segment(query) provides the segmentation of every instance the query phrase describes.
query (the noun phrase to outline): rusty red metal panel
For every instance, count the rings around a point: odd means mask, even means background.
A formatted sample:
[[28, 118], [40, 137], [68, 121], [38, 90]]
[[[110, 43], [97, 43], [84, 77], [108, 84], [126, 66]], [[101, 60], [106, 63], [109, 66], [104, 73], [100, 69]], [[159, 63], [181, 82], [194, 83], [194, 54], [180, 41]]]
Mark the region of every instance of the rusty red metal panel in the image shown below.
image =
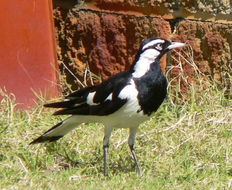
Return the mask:
[[0, 3], [1, 10], [0, 17], [0, 88], [5, 88], [10, 93], [15, 94], [17, 103], [21, 104], [17, 107], [26, 108], [33, 106], [36, 99], [34, 92], [41, 93], [41, 92], [48, 97], [56, 96], [58, 92], [56, 84], [57, 80], [56, 72], [57, 68], [57, 64], [53, 26], [52, 5], [52, 0], [20, 0], [20, 2], [17, 0], [1, 0]]

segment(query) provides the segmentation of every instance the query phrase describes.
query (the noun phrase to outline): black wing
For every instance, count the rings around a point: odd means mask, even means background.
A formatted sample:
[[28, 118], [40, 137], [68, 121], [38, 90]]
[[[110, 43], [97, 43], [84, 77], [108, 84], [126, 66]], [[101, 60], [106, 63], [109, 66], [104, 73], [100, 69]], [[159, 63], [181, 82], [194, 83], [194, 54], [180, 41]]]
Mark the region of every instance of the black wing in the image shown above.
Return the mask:
[[[127, 100], [119, 98], [118, 96], [120, 92], [129, 82], [131, 78], [131, 74], [126, 71], [113, 76], [107, 80], [98, 85], [85, 88], [77, 91], [67, 96], [64, 101], [46, 104], [43, 106], [47, 107], [58, 108], [64, 108], [57, 111], [53, 115], [64, 115], [68, 114], [79, 115], [107, 115], [113, 113], [125, 104]], [[90, 98], [90, 93], [92, 95]]]

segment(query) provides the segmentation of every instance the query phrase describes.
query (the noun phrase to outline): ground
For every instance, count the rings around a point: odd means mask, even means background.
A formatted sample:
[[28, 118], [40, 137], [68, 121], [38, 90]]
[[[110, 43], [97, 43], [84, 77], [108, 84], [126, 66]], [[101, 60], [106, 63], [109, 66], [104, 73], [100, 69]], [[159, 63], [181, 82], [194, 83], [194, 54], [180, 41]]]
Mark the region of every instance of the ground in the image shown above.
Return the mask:
[[231, 100], [226, 98], [222, 89], [218, 89], [214, 83], [208, 88], [203, 87], [197, 94], [193, 87], [189, 94], [190, 98], [185, 100], [170, 89], [168, 98], [152, 119], [141, 125], [136, 142], [136, 148], [143, 174], [142, 178], [136, 175], [133, 162], [127, 143], [128, 131], [124, 129], [115, 130], [111, 139], [109, 177], [103, 177], [103, 153], [102, 148], [103, 128], [101, 124], [84, 124], [57, 142], [49, 144], [27, 145], [34, 139], [40, 135], [53, 125], [64, 118], [51, 116], [53, 110], [42, 108], [44, 101], [41, 97], [36, 108], [26, 111], [20, 111], [16, 110], [11, 96], [0, 92], [6, 97], [1, 101], [0, 118], [0, 189], [95, 189], [179, 189], [232, 189], [232, 117]]

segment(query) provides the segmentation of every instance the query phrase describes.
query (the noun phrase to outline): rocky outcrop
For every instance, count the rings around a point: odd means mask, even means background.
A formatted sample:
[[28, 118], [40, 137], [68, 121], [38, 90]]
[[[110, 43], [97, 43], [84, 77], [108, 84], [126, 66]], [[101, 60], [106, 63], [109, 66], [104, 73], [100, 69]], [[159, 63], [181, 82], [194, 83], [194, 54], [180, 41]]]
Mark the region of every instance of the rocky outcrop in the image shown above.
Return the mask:
[[[231, 2], [227, 0], [222, 1], [216, 0], [207, 3], [202, 0], [197, 0], [193, 1], [187, 0], [180, 1], [158, 0], [145, 1], [129, 0], [99, 0], [77, 1], [72, 0], [66, 1], [56, 0], [54, 4], [55, 25], [56, 27], [58, 56], [61, 70], [64, 70], [67, 82], [75, 88], [79, 85], [74, 78], [73, 73], [82, 81], [90, 82], [88, 76], [86, 79], [86, 67], [94, 74], [92, 76], [95, 81], [107, 79], [111, 75], [126, 69], [129, 67], [142, 40], [151, 37], [162, 37], [168, 39], [178, 40], [190, 44], [193, 50], [194, 60], [201, 72], [207, 75], [211, 75], [217, 82], [231, 89], [231, 73], [232, 31]], [[191, 79], [193, 71], [187, 65], [183, 68]], [[164, 68], [166, 65], [166, 57], [161, 61]], [[173, 73], [178, 75], [178, 69]]]

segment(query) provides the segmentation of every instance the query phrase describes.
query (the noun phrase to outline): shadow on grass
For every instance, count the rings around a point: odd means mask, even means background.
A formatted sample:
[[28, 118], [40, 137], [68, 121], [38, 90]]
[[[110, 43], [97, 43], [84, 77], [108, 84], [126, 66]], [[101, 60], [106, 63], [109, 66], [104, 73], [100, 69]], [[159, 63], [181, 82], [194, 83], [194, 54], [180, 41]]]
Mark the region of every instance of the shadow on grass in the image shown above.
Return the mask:
[[[94, 169], [94, 171], [99, 173], [103, 173], [103, 152], [100, 147], [95, 148], [95, 150], [90, 150], [87, 154], [81, 155], [75, 150], [71, 148], [69, 150], [69, 147], [65, 147], [59, 143], [55, 142], [51, 142], [53, 143], [47, 143], [45, 144], [48, 154], [49, 154], [55, 157], [55, 163], [61, 167], [61, 170], [73, 169], [73, 168], [77, 169], [81, 169], [83, 175], [89, 175]], [[110, 151], [109, 160], [109, 173], [113, 175], [115, 174], [122, 173], [126, 173], [135, 172], [135, 164], [129, 151], [125, 155], [115, 155], [119, 152], [116, 153], [113, 149]]]

